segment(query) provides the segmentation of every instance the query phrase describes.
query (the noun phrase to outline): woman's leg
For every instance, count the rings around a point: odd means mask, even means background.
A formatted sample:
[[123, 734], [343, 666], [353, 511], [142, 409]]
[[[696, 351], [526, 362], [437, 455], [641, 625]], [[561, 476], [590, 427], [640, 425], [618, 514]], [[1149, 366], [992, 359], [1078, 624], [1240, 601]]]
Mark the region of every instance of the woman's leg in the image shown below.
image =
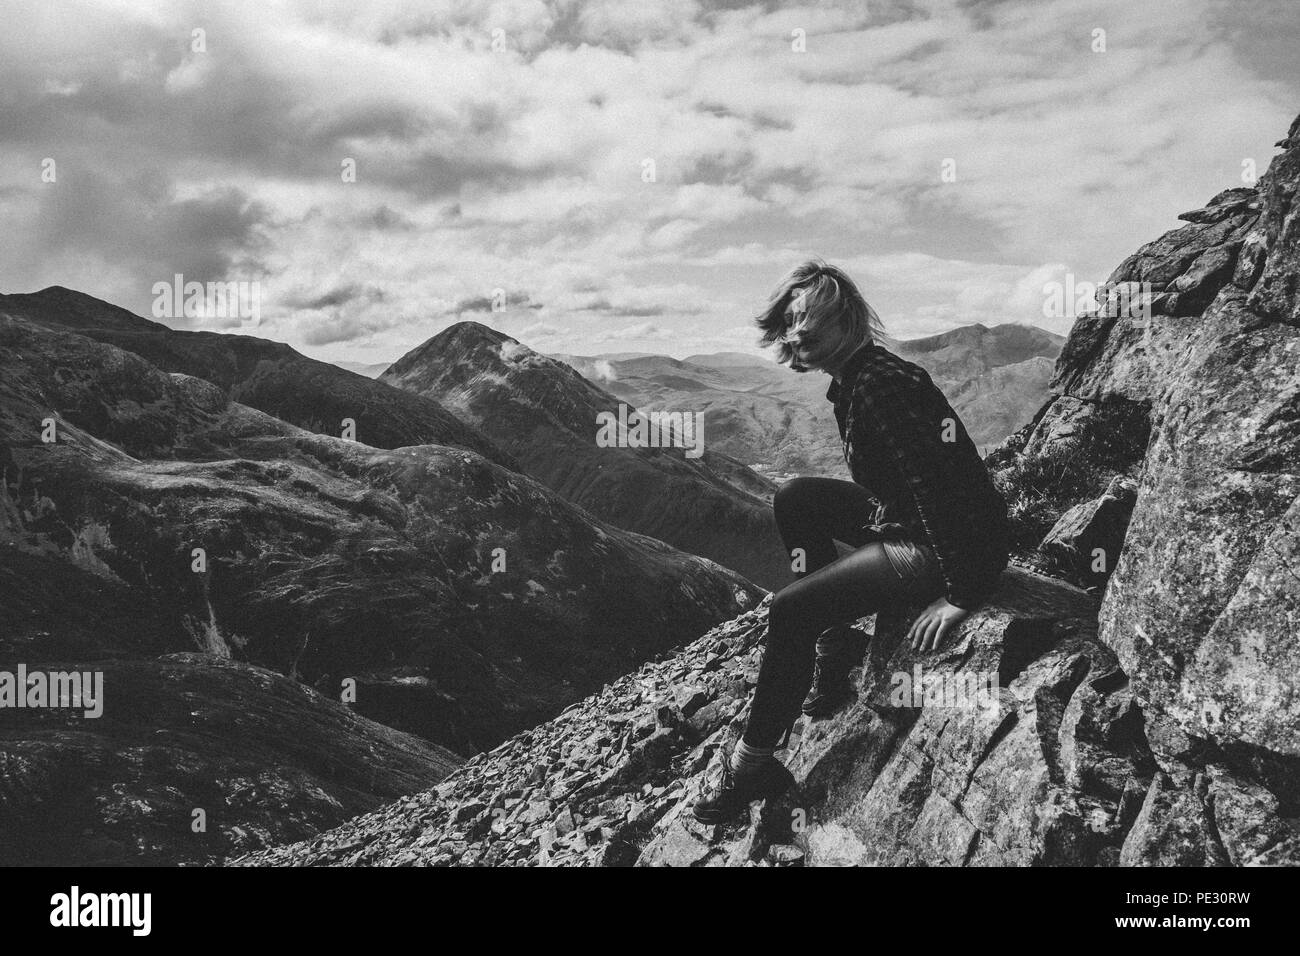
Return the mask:
[[874, 612], [890, 600], [926, 598], [943, 590], [937, 569], [927, 563], [918, 575], [902, 578], [891, 563], [881, 542], [873, 542], [803, 577], [776, 594], [770, 607], [767, 639], [747, 726], [732, 752], [721, 761], [717, 782], [703, 791], [692, 807], [695, 818], [707, 824], [721, 823], [741, 812], [751, 800], [773, 796], [785, 790], [792, 781], [788, 770], [773, 757], [773, 751], [799, 716], [802, 701], [811, 683], [817, 638], [827, 628]]
[[785, 482], [775, 494], [773, 505], [776, 522], [788, 556], [798, 547], [805, 552], [804, 570], [795, 572], [797, 577], [802, 577], [830, 564], [837, 559], [836, 539], [853, 547], [862, 542], [861, 527], [874, 521], [877, 504], [865, 488], [852, 482], [826, 478], [802, 477]]
[[804, 576], [775, 595], [769, 610], [768, 634], [748, 723], [742, 739], [749, 747], [773, 748], [799, 716], [802, 702], [811, 684], [817, 638], [826, 628], [871, 614], [890, 601], [921, 599], [939, 592], [943, 586], [933, 567], [920, 576], [908, 579], [900, 577], [879, 542], [868, 544]]

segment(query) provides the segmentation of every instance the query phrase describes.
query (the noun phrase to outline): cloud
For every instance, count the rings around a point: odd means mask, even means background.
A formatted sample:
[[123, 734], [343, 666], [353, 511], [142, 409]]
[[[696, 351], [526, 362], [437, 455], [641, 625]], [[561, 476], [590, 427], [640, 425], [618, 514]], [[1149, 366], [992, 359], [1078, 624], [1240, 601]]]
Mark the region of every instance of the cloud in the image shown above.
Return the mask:
[[284, 301], [285, 305], [292, 309], [317, 310], [340, 307], [359, 300], [370, 302], [383, 302], [385, 295], [383, 289], [373, 286], [365, 286], [355, 283], [335, 287], [319, 295], [305, 294], [288, 296]]
[[66, 273], [90, 269], [111, 277], [107, 293], [119, 303], [140, 311], [147, 310], [154, 282], [171, 282], [176, 274], [197, 282], [259, 281], [266, 273], [261, 260], [274, 216], [268, 207], [236, 186], [216, 185], [183, 196], [162, 172], [152, 171], [110, 178], [96, 171], [55, 164], [55, 181], [24, 196], [33, 212], [25, 230], [8, 238], [8, 260], [46, 284], [65, 284]]
[[[151, 284], [179, 272], [193, 280], [261, 279], [265, 334], [340, 357], [389, 359], [462, 315], [535, 328], [553, 351], [579, 352], [598, 340], [682, 354], [728, 348], [785, 269], [814, 251], [851, 269], [896, 335], [926, 334], [966, 322], [1039, 321], [1043, 276], [1104, 277], [1132, 248], [1173, 225], [1173, 215], [1238, 182], [1245, 157], [1264, 167], [1294, 113], [1300, 81], [1300, 10], [1292, 3], [1256, 0], [1248, 17], [1219, 0], [1134, 4], [1126, 0], [897, 0], [875, 3], [697, 2], [693, 0], [463, 0], [426, 4], [152, 0], [50, 3], [14, 0], [0, 42], [0, 271], [7, 290], [71, 285], [143, 312]], [[41, 182], [43, 159], [57, 160], [58, 182]], [[1106, 53], [1092, 52], [1093, 29], [1107, 30]], [[940, 177], [950, 158], [957, 178]]]

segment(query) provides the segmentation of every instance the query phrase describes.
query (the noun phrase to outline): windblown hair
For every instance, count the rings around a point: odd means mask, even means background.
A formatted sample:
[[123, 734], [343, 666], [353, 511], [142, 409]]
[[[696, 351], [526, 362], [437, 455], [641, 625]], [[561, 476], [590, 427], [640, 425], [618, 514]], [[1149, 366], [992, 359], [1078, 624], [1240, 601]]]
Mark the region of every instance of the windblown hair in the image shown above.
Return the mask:
[[[833, 367], [841, 363], [860, 347], [884, 336], [885, 330], [879, 317], [844, 271], [814, 257], [796, 266], [780, 282], [771, 296], [767, 307], [755, 320], [761, 334], [760, 345], [777, 347], [777, 360], [796, 369]], [[796, 364], [793, 345], [797, 341], [808, 354], [803, 365]], [[786, 313], [792, 302], [801, 314], [791, 323]]]

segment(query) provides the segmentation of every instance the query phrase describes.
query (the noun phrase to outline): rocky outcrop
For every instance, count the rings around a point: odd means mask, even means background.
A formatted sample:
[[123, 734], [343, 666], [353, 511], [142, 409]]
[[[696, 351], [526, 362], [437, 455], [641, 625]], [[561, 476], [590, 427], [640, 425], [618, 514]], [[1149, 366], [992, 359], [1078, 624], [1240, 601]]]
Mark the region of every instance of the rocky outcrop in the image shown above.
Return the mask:
[[[1055, 397], [989, 460], [1030, 549], [1068, 512], [1058, 541], [1104, 532], [1118, 560], [1096, 598], [1066, 583], [1013, 566], [990, 601], [964, 621], [945, 649], [917, 657], [900, 640], [917, 608], [895, 608], [878, 615], [867, 658], [855, 674], [856, 700], [827, 720], [801, 723], [787, 754], [797, 787], [782, 798], [751, 806], [749, 818], [731, 827], [701, 828], [688, 808], [742, 725], [765, 634], [762, 608], [713, 631], [675, 656], [643, 667], [556, 718], [481, 755], [430, 790], [303, 843], [247, 857], [246, 863], [724, 865], [912, 864], [1235, 865], [1300, 863], [1300, 340], [1297, 286], [1300, 119], [1257, 188], [1228, 190], [1120, 265], [1111, 282], [1149, 282], [1141, 309], [1080, 317], [1054, 370]], [[1131, 518], [1119, 536], [1131, 481], [1136, 489]]]
[[734, 569], [765, 588], [780, 587], [789, 577], [789, 566], [776, 531], [769, 502], [776, 486], [739, 462], [710, 450], [712, 424], [706, 416], [701, 429], [703, 455], [690, 459], [680, 447], [600, 447], [597, 442], [598, 414], [619, 414], [620, 399], [583, 378], [568, 365], [539, 354], [507, 336], [478, 323], [462, 322], [441, 332], [392, 364], [380, 380], [437, 399], [514, 456], [524, 471], [603, 520], [627, 530], [651, 536]]
[[1079, 320], [1057, 364], [1053, 385], [1059, 394], [1034, 427], [1012, 469], [1019, 477], [1063, 457], [1089, 458], [1080, 439], [1136, 446], [1122, 429], [1103, 424], [1140, 409], [1150, 430], [1146, 447], [1127, 472], [1137, 480], [1137, 500], [1100, 611], [1100, 639], [1115, 652], [1147, 717], [1147, 732], [1164, 774], [1142, 818], [1147, 839], [1126, 849], [1126, 860], [1170, 860], [1162, 819], [1204, 835], [1214, 829], [1178, 808], [1219, 803], [1218, 794], [1251, 792], [1251, 807], [1273, 806], [1276, 817], [1252, 830], [1276, 828], [1295, 816], [1300, 797], [1300, 574], [1296, 572], [1300, 523], [1300, 326], [1295, 294], [1300, 240], [1295, 200], [1300, 181], [1300, 119], [1256, 188], [1229, 189], [1183, 218], [1188, 224], [1143, 247], [1114, 271], [1110, 284], [1147, 283], [1149, 310], [1103, 310]]
[[687, 786], [686, 799], [659, 821], [637, 861], [642, 865], [697, 865], [801, 862], [807, 865], [1106, 865], [1115, 863], [1133, 812], [1131, 783], [1152, 771], [1139, 716], [1112, 653], [1095, 640], [1095, 603], [1071, 586], [1013, 568], [987, 606], [962, 628], [960, 638], [935, 654], [914, 653], [901, 640], [916, 608], [882, 614], [858, 683], [857, 701], [827, 720], [804, 722], [787, 751], [797, 787], [780, 799], [755, 806], [749, 820], [734, 828], [700, 826], [689, 813], [689, 799], [716, 770], [720, 755], [743, 728], [743, 718], [718, 731], [709, 767]]

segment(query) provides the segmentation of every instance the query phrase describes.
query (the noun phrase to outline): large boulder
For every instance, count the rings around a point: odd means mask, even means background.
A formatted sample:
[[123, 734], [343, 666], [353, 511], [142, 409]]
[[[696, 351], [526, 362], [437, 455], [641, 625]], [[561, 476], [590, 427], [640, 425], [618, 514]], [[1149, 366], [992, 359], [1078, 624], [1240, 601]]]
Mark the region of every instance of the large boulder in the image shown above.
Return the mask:
[[774, 846], [793, 846], [805, 865], [1103, 865], [1116, 863], [1133, 807], [1125, 796], [1134, 781], [1149, 777], [1154, 768], [1142, 736], [1142, 722], [1112, 653], [1095, 639], [1095, 601], [1071, 585], [1013, 568], [988, 604], [964, 623], [957, 637], [936, 653], [915, 653], [901, 640], [917, 608], [880, 615], [868, 658], [857, 676], [858, 700], [827, 720], [803, 722], [786, 755], [798, 787], [778, 800], [755, 806], [750, 820], [735, 828], [702, 826], [690, 815], [689, 804], [744, 725], [744, 712], [704, 744], [709, 767], [690, 782], [684, 799], [659, 823], [639, 859], [639, 865], [775, 862], [790, 851], [771, 852]]
[[1051, 563], [1052, 568], [1066, 578], [1087, 588], [1103, 587], [1108, 579], [1123, 545], [1137, 493], [1136, 482], [1124, 476], [1116, 475], [1102, 495], [1074, 506], [1061, 516], [1039, 545], [1039, 549]]

